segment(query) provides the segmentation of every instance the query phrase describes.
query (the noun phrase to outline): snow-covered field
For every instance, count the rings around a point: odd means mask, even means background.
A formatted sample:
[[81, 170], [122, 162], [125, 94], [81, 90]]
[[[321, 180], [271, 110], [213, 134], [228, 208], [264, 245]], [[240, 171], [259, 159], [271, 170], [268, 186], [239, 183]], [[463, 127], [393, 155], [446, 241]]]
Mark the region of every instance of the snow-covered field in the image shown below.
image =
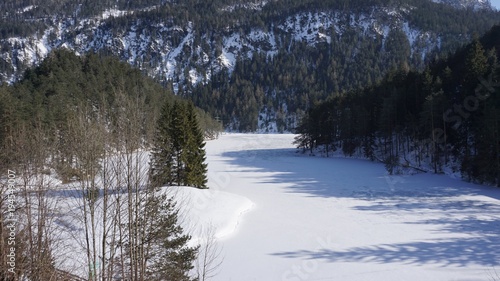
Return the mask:
[[[192, 235], [192, 245], [205, 243], [209, 233], [214, 235], [224, 261], [219, 272], [211, 281], [296, 281], [305, 280], [434, 281], [500, 281], [500, 189], [472, 184], [441, 175], [423, 174], [399, 176], [388, 176], [382, 164], [359, 159], [312, 157], [298, 153], [292, 143], [295, 135], [253, 134], [224, 134], [219, 139], [207, 142], [208, 191], [187, 187], [166, 187], [162, 189], [177, 199], [183, 227]], [[70, 185], [61, 185], [62, 189], [49, 193], [60, 213], [54, 221], [59, 240], [56, 261], [60, 268], [82, 276], [88, 275], [84, 246], [85, 242], [81, 214], [82, 196]], [[148, 152], [137, 153], [143, 170], [147, 168]]]
[[293, 135], [228, 134], [207, 143], [207, 161], [209, 165], [209, 191], [181, 190], [187, 201], [184, 214], [194, 229], [211, 223], [217, 229], [216, 234], [225, 260], [215, 280], [259, 281], [274, 280], [384, 280], [419, 280], [459, 281], [491, 280], [500, 273], [500, 189], [475, 185], [438, 175], [424, 174], [405, 176], [388, 176], [382, 164], [356, 159], [311, 157], [297, 153], [292, 144]]

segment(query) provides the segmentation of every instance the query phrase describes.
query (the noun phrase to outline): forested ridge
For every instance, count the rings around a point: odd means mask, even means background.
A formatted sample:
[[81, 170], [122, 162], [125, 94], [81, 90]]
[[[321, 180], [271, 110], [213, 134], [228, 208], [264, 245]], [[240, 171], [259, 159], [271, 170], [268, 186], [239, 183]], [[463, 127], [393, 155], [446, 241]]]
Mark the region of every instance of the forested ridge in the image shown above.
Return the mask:
[[[8, 227], [7, 222], [10, 218], [6, 212], [0, 214], [0, 236], [3, 241], [15, 236], [15, 242], [1, 243], [2, 263], [0, 270], [0, 279], [5, 280], [98, 280], [199, 280], [194, 271], [195, 259], [209, 253], [195, 245], [188, 245], [191, 238], [180, 225], [177, 205], [173, 198], [165, 193], [164, 186], [181, 185], [206, 188], [207, 176], [204, 147], [206, 138], [215, 138], [221, 129], [220, 124], [190, 102], [175, 96], [171, 89], [160, 84], [118, 59], [90, 53], [81, 57], [68, 50], [53, 51], [38, 67], [28, 70], [18, 83], [0, 86], [0, 169], [5, 173], [0, 178], [0, 206], [15, 216], [15, 223]], [[69, 266], [63, 255], [68, 255], [68, 249], [79, 249], [67, 258], [79, 267]], [[71, 219], [62, 220], [63, 212], [71, 213]], [[207, 270], [207, 257], [204, 262], [199, 263]]]
[[[321, 2], [309, 1], [300, 3], [290, 2], [286, 7], [280, 6], [284, 2], [278, 1], [264, 7], [261, 16], [254, 25], [270, 30], [279, 30], [275, 25], [264, 24], [286, 21], [288, 14], [300, 13], [300, 22], [306, 22], [320, 13], [337, 9], [338, 23], [339, 27], [320, 28], [321, 33], [329, 39], [312, 44], [305, 39], [295, 41], [292, 34], [278, 32], [277, 44], [282, 44], [276, 53], [271, 55], [265, 52], [253, 52], [250, 58], [238, 58], [232, 71], [222, 71], [212, 75], [210, 81], [192, 86], [188, 84], [184, 94], [198, 105], [224, 121], [227, 129], [241, 131], [269, 130], [274, 131], [292, 131], [297, 125], [297, 120], [312, 104], [331, 95], [357, 90], [380, 81], [389, 71], [401, 68], [408, 68], [422, 70], [433, 61], [446, 56], [471, 38], [465, 34], [483, 33], [480, 29], [488, 30], [498, 19], [493, 11], [491, 22], [486, 20], [490, 16], [482, 17], [480, 21], [475, 21], [472, 10], [457, 10], [445, 5], [433, 3], [429, 1], [341, 1]], [[391, 27], [390, 31], [383, 35], [356, 25], [356, 21], [369, 15], [386, 19]], [[436, 31], [440, 38], [430, 37], [425, 39], [409, 38], [407, 27]], [[402, 13], [396, 16], [377, 12], [377, 7], [388, 7]], [[251, 33], [252, 28], [247, 29], [245, 24], [242, 20], [241, 31]], [[425, 49], [433, 45], [433, 40], [439, 41], [439, 47]], [[266, 7], [275, 12], [266, 14]], [[405, 17], [408, 22], [408, 27], [404, 26]], [[489, 11], [475, 11], [479, 13], [489, 13]], [[314, 34], [310, 27], [307, 33]], [[463, 21], [469, 22], [462, 26]]]
[[346, 92], [380, 81], [386, 73], [401, 66], [422, 70], [428, 63], [453, 51], [472, 38], [473, 34], [482, 34], [500, 21], [500, 13], [491, 9], [456, 8], [452, 5], [436, 3], [428, 0], [391, 0], [355, 1], [335, 0], [321, 1], [315, 0], [257, 1], [249, 2], [237, 0], [141, 1], [8, 1], [1, 2], [0, 35], [0, 74], [2, 81], [12, 83], [28, 68], [39, 63], [53, 49], [64, 47], [79, 53], [95, 52], [116, 56], [167, 85], [172, 84], [174, 92], [187, 97], [222, 121], [227, 129], [243, 131], [291, 131], [297, 124], [298, 117], [313, 103], [332, 94]]
[[300, 135], [296, 140], [297, 146], [312, 153], [319, 148], [327, 155], [337, 150], [348, 156], [359, 155], [384, 162], [390, 173], [400, 172], [405, 169], [434, 172], [460, 172], [464, 179], [500, 186], [500, 92], [498, 59], [500, 43], [500, 26], [495, 26], [485, 35], [462, 48], [449, 57], [434, 62], [422, 72], [405, 69], [393, 71], [377, 84], [366, 88], [339, 95], [330, 96], [326, 101], [317, 103], [310, 109], [302, 120], [297, 130]]
[[[132, 117], [126, 116], [133, 110], [139, 110], [135, 121], [142, 125], [136, 129], [134, 137], [138, 140], [136, 149], [147, 149], [151, 147], [156, 128], [156, 124], [162, 105], [166, 103], [187, 103], [172, 93], [171, 87], [165, 87], [145, 76], [138, 70], [114, 58], [93, 54], [79, 57], [67, 50], [62, 49], [54, 52], [39, 66], [26, 72], [23, 79], [12, 86], [4, 85], [0, 88], [0, 143], [3, 147], [0, 162], [4, 168], [15, 164], [16, 159], [15, 148], [20, 137], [29, 137], [33, 130], [43, 134], [43, 141], [52, 144], [44, 150], [45, 160], [50, 159], [47, 167], [53, 169], [66, 181], [79, 176], [79, 171], [74, 166], [76, 155], [75, 142], [84, 142], [84, 140], [75, 140], [73, 121], [78, 121], [84, 115], [110, 133], [115, 135], [114, 149], [121, 151], [127, 140], [123, 133], [124, 122], [132, 122]], [[221, 129], [219, 123], [202, 110], [191, 108], [205, 138], [215, 138]]]
[[256, 27], [271, 28], [273, 23], [284, 19], [299, 12], [327, 11], [333, 9], [342, 11], [346, 13], [363, 12], [368, 12], [378, 7], [398, 7], [405, 6], [411, 9], [411, 21], [420, 28], [436, 30], [441, 33], [453, 33], [457, 31], [468, 33], [483, 29], [499, 19], [497, 13], [490, 9], [457, 9], [451, 5], [444, 4], [423, 0], [350, 0], [329, 0], [325, 1], [311, 0], [258, 1], [224, 0], [216, 0], [204, 1], [199, 0], [177, 1], [142, 0], [132, 1], [119, 0], [115, 1], [79, 0], [75, 1], [71, 0], [56, 1], [52, 0], [7, 0], [0, 3], [0, 9], [3, 13], [0, 19], [1, 27], [1, 38], [6, 38], [14, 36], [27, 36], [34, 32], [42, 32], [51, 24], [51, 20], [58, 18], [65, 18], [72, 20], [96, 16], [108, 9], [131, 11], [128, 16], [110, 19], [110, 25], [116, 27], [125, 27], [131, 20], [142, 19], [149, 23], [164, 19], [170, 20], [174, 23], [181, 26], [189, 22], [199, 25], [199, 33], [217, 32], [222, 28], [241, 28], [249, 30]]
[[[203, 248], [196, 246], [180, 225], [177, 206], [161, 186], [184, 185], [207, 189], [207, 166], [205, 162], [204, 139], [217, 137], [222, 128], [246, 132], [259, 131], [297, 131], [296, 144], [304, 153], [330, 155], [339, 152], [347, 156], [361, 156], [384, 163], [390, 174], [411, 172], [460, 173], [466, 180], [500, 186], [500, 88], [498, 58], [500, 54], [500, 27], [496, 26], [485, 35], [464, 46], [476, 33], [481, 34], [500, 20], [500, 13], [487, 9], [460, 9], [426, 0], [309, 0], [257, 1], [248, 3], [240, 0], [134, 1], [7, 0], [0, 3], [0, 76], [0, 170], [8, 172], [0, 176], [1, 207], [9, 212], [0, 212], [0, 280], [71, 280], [73, 273], [87, 280], [207, 280], [221, 264], [219, 253], [208, 237]], [[16, 214], [16, 227], [7, 226], [8, 216]], [[15, 251], [4, 242], [14, 236], [16, 245]], [[75, 267], [62, 268], [67, 260]]]

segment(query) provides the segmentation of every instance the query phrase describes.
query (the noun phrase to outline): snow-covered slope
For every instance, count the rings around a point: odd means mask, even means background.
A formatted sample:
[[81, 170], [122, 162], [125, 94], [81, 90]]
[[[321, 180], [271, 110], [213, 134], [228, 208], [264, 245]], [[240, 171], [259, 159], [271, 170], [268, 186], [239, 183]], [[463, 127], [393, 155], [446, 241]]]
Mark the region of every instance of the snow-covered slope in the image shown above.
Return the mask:
[[492, 7], [490, 1], [486, 0], [432, 0], [433, 2], [446, 4], [459, 8], [463, 8], [482, 9], [491, 9]]
[[170, 194], [176, 198], [177, 204], [180, 209], [181, 219], [183, 222], [183, 228], [192, 235], [191, 245], [197, 245], [202, 242], [207, 231], [213, 228], [213, 234], [216, 239], [225, 239], [235, 233], [240, 222], [245, 213], [251, 210], [253, 206], [253, 202], [242, 196], [214, 189], [202, 190], [190, 187], [168, 187], [164, 189]]
[[[225, 69], [232, 70], [237, 58], [251, 57], [253, 52], [263, 52], [271, 56], [291, 42], [282, 41], [288, 34], [296, 41], [306, 41], [312, 45], [323, 42], [331, 43], [331, 34], [332, 28], [337, 36], [341, 36], [346, 28], [353, 27], [364, 35], [373, 37], [381, 36], [385, 39], [391, 29], [402, 29], [406, 33], [414, 52], [424, 54], [436, 47], [440, 46], [441, 35], [428, 30], [422, 30], [410, 24], [408, 14], [412, 7], [408, 5], [402, 5], [397, 8], [391, 7], [378, 7], [363, 13], [352, 13], [346, 18], [345, 11], [336, 11], [298, 12], [274, 23], [275, 29], [264, 29], [256, 26], [248, 31], [240, 29], [230, 29], [223, 32], [222, 37], [196, 33], [200, 28], [191, 22], [183, 26], [176, 25], [167, 20], [163, 21], [155, 21], [145, 24], [143, 19], [136, 19], [132, 17], [135, 13], [145, 11], [125, 11], [114, 9], [106, 10], [96, 17], [79, 19], [54, 17], [50, 18], [51, 23], [43, 33], [37, 33], [25, 38], [14, 37], [1, 40], [0, 58], [7, 64], [12, 66], [10, 70], [1, 74], [0, 80], [12, 82], [28, 67], [38, 64], [54, 48], [65, 47], [82, 54], [91, 51], [105, 50], [163, 80], [178, 82], [188, 81], [195, 84], [210, 78], [212, 73]], [[117, 29], [110, 28], [110, 20], [127, 17], [127, 24]], [[266, 1], [249, 5], [255, 9], [265, 6]], [[235, 7], [228, 7], [226, 11], [230, 12]]]
[[[164, 81], [172, 81], [176, 90], [187, 83], [195, 84], [208, 82], [214, 74], [224, 69], [231, 73], [239, 60], [252, 57], [254, 53], [262, 53], [271, 58], [281, 51], [287, 50], [295, 42], [305, 42], [311, 46], [324, 43], [332, 44], [332, 35], [341, 38], [347, 31], [362, 34], [359, 36], [385, 41], [391, 30], [401, 30], [407, 35], [412, 54], [423, 56], [432, 50], [441, 46], [441, 37], [437, 33], [420, 29], [411, 25], [408, 18], [409, 7], [373, 9], [367, 12], [347, 14], [341, 11], [297, 12], [276, 22], [273, 28], [229, 29], [216, 36], [198, 33], [200, 27], [191, 22], [184, 26], [175, 25], [166, 21], [147, 24], [137, 19], [131, 19], [123, 28], [111, 29], [109, 21], [115, 18], [126, 17], [129, 12], [110, 9], [95, 18], [76, 20], [53, 18], [54, 26], [49, 27], [43, 34], [36, 34], [26, 38], [9, 38], [0, 43], [9, 46], [0, 51], [0, 59], [12, 66], [11, 70], [0, 74], [0, 80], [14, 82], [24, 70], [41, 62], [52, 49], [64, 47], [81, 54], [93, 51], [105, 51], [113, 54], [125, 61], [142, 69], [150, 75]], [[279, 108], [262, 108], [258, 111], [264, 117], [258, 127], [262, 131], [277, 132], [276, 115]], [[298, 116], [290, 116], [291, 120], [296, 120]], [[297, 124], [286, 124], [291, 128]], [[288, 106], [282, 103], [283, 109]]]
[[[243, 11], [257, 14], [252, 23], [240, 22], [229, 15], [233, 22], [214, 24], [214, 28], [208, 28], [205, 22], [191, 15], [178, 19], [179, 15], [172, 12], [176, 7], [175, 1], [168, 5], [164, 4], [133, 10], [124, 10], [103, 5], [104, 10], [92, 16], [80, 17], [77, 10], [72, 17], [63, 17], [56, 14], [31, 20], [46, 28], [25, 37], [11, 37], [0, 39], [0, 82], [12, 83], [18, 79], [27, 68], [38, 64], [55, 48], [68, 48], [76, 53], [101, 52], [114, 55], [160, 80], [173, 82], [175, 91], [181, 88], [192, 89], [190, 85], [205, 83], [223, 70], [233, 73], [238, 61], [250, 58], [257, 53], [270, 60], [278, 54], [285, 54], [300, 42], [310, 47], [317, 47], [326, 53], [325, 44], [339, 50], [334, 55], [350, 59], [339, 58], [337, 63], [344, 73], [333, 71], [331, 76], [338, 87], [325, 89], [323, 95], [351, 89], [355, 83], [363, 83], [352, 77], [372, 77], [374, 81], [400, 62], [387, 59], [393, 54], [387, 49], [404, 50], [404, 59], [411, 65], [423, 68], [425, 59], [430, 52], [436, 52], [441, 48], [450, 50], [467, 41], [472, 36], [463, 30], [473, 30], [477, 27], [461, 27], [459, 22], [453, 32], [447, 30], [449, 23], [433, 19], [421, 19], [428, 9], [427, 5], [413, 6], [411, 1], [398, 3], [380, 1], [383, 4], [361, 4], [354, 11], [337, 6], [316, 8], [298, 6], [289, 10], [277, 11], [275, 16], [271, 17], [266, 9], [273, 1], [254, 1], [225, 6], [214, 12], [213, 17], [224, 16]], [[287, 105], [271, 96], [273, 89], [263, 89], [276, 108], [268, 108], [259, 103], [258, 114], [262, 117], [258, 127], [260, 131], [277, 131], [278, 111], [291, 120], [286, 127], [293, 128], [299, 116], [296, 111], [286, 112]], [[458, 7], [464, 1], [471, 6], [472, 0], [448, 0], [447, 4]], [[364, 58], [363, 48], [369, 48], [368, 61], [357, 61], [351, 68], [354, 58]], [[36, 8], [27, 6], [15, 12], [22, 15]], [[391, 46], [391, 34], [398, 34], [397, 46]], [[229, 126], [240, 122], [223, 115]], [[470, 14], [468, 20], [474, 23], [474, 15]], [[359, 65], [369, 65], [369, 71]], [[489, 3], [477, 0], [476, 3]], [[410, 46], [407, 51], [406, 40]], [[267, 22], [258, 22], [264, 18]], [[407, 36], [404, 40], [399, 35]]]
[[[223, 191], [219, 187], [220, 182], [218, 177], [212, 177], [209, 183], [211, 189], [200, 190], [192, 187], [174, 186], [163, 187], [158, 191], [157, 195], [165, 194], [174, 199], [179, 210], [179, 221], [185, 232], [192, 237], [188, 244], [194, 247], [215, 239], [222, 241], [235, 234], [244, 214], [251, 210], [254, 205], [249, 199], [243, 196]], [[55, 264], [58, 269], [66, 271], [78, 276], [88, 276], [87, 267], [80, 266], [87, 263], [86, 257], [84, 211], [81, 187], [79, 182], [64, 184], [48, 176], [43, 176], [46, 183], [53, 189], [46, 195], [54, 211], [54, 220], [50, 222], [54, 237]], [[114, 203], [105, 208], [102, 196], [93, 203], [97, 206], [95, 215], [101, 219], [104, 215], [104, 208], [108, 212], [115, 212], [117, 207]], [[148, 169], [148, 153], [136, 153], [133, 157], [139, 157], [139, 170]], [[104, 227], [102, 223], [98, 218], [94, 230], [99, 238], [105, 230], [111, 233], [108, 226]]]

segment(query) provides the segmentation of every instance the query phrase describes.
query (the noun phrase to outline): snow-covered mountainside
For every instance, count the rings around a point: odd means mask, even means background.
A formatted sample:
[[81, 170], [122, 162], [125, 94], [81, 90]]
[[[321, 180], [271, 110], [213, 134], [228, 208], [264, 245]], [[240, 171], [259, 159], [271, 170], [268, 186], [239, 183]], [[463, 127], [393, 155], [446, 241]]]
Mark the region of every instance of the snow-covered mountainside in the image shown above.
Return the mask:
[[184, 26], [171, 25], [167, 22], [157, 22], [145, 25], [139, 20], [131, 19], [124, 28], [118, 31], [110, 29], [109, 21], [116, 18], [124, 17], [131, 12], [112, 9], [104, 11], [99, 17], [79, 20], [54, 18], [54, 24], [42, 33], [37, 33], [25, 38], [13, 37], [2, 40], [3, 47], [0, 56], [8, 64], [12, 66], [12, 70], [6, 73], [1, 73], [3, 81], [13, 82], [23, 70], [37, 64], [46, 57], [51, 50], [57, 48], [68, 48], [82, 54], [91, 51], [106, 50], [126, 61], [145, 70], [152, 76], [165, 80], [181, 81], [185, 80], [195, 84], [210, 78], [212, 72], [225, 68], [231, 71], [235, 65], [237, 58], [250, 58], [254, 52], [264, 52], [271, 56], [290, 43], [280, 40], [286, 34], [296, 41], [307, 41], [312, 45], [322, 42], [331, 42], [331, 30], [341, 36], [347, 27], [353, 27], [365, 35], [373, 37], [379, 36], [386, 37], [390, 30], [398, 28], [405, 31], [411, 44], [413, 51], [423, 54], [439, 46], [441, 40], [439, 34], [412, 27], [406, 17], [410, 8], [388, 8], [374, 9], [367, 13], [352, 14], [346, 18], [344, 12], [339, 11], [317, 12], [299, 12], [277, 23], [273, 31], [256, 27], [246, 32], [242, 30], [229, 30], [216, 39], [206, 34], [197, 34], [198, 27], [191, 22]]
[[[253, 52], [264, 52], [271, 56], [289, 45], [290, 41], [283, 41], [285, 37], [297, 41], [306, 41], [312, 45], [322, 42], [331, 43], [332, 32], [341, 37], [348, 27], [354, 28], [365, 36], [386, 38], [390, 30], [399, 29], [405, 32], [410, 43], [413, 53], [425, 54], [441, 45], [444, 34], [416, 26], [412, 19], [411, 11], [415, 8], [409, 5], [374, 7], [364, 12], [353, 12], [346, 16], [346, 11], [339, 9], [333, 9], [322, 11], [299, 11], [268, 24], [264, 27], [258, 26], [220, 30], [214, 30], [214, 34], [199, 34], [200, 27], [191, 22], [184, 25], [177, 25], [166, 19], [150, 19], [143, 14], [159, 8], [154, 6], [137, 10], [120, 10], [113, 8], [108, 8], [96, 16], [88, 18], [66, 18], [53, 15], [48, 19], [47, 28], [42, 32], [37, 32], [26, 37], [8, 37], [0, 40], [2, 47], [0, 54], [3, 64], [4, 70], [0, 77], [2, 81], [13, 82], [28, 67], [38, 64], [52, 49], [64, 47], [81, 54], [91, 51], [105, 50], [136, 66], [146, 70], [149, 74], [162, 80], [187, 81], [195, 84], [210, 78], [212, 73], [225, 68], [231, 71], [237, 59], [251, 57]], [[491, 7], [486, 0], [433, 0], [455, 6]], [[226, 6], [221, 12], [230, 13], [236, 9], [241, 9], [250, 11], [262, 9], [268, 2], [263, 1], [254, 3]], [[27, 13], [35, 7], [31, 5], [15, 12], [19, 14]], [[115, 22], [124, 22], [118, 28], [114, 28]]]
[[[450, 51], [464, 43], [475, 33], [481, 33], [490, 28], [493, 22], [500, 20], [500, 14], [493, 11], [456, 9], [450, 12], [450, 7], [489, 6], [484, 0], [448, 0], [444, 6], [428, 0], [408, 0], [395, 5], [392, 1], [353, 1], [343, 5], [334, 0], [325, 2], [312, 0], [305, 3], [298, 1], [290, 8], [278, 1], [261, 1], [247, 2], [235, 0], [231, 1], [214, 1], [210, 3], [195, 1], [193, 5], [175, 1], [163, 1], [154, 5], [125, 9], [120, 6], [102, 4], [100, 12], [82, 14], [86, 7], [81, 4], [64, 16], [44, 10], [41, 17], [42, 4], [23, 6], [3, 14], [4, 25], [11, 18], [23, 18], [44, 28], [18, 36], [17, 28], [5, 29], [0, 35], [0, 82], [14, 83], [26, 69], [40, 63], [55, 48], [67, 48], [79, 54], [98, 52], [113, 55], [141, 69], [150, 76], [165, 82], [171, 81], [176, 89], [190, 89], [190, 85], [204, 84], [223, 69], [231, 73], [239, 61], [252, 58], [257, 53], [271, 59], [279, 53], [286, 53], [296, 43], [304, 43], [313, 48], [326, 44], [333, 47], [346, 37], [345, 57], [364, 56], [364, 48], [378, 49], [374, 53], [387, 53], [386, 58], [394, 50], [403, 49], [400, 41], [386, 40], [395, 32], [404, 34], [404, 62], [377, 58], [369, 64], [372, 69], [380, 74], [396, 66], [408, 63], [411, 67], [422, 68], [430, 53], [435, 57], [438, 52]], [[371, 47], [364, 43], [356, 43], [356, 37], [373, 40]], [[259, 113], [265, 116], [270, 109], [260, 105]], [[346, 65], [353, 64], [352, 60], [347, 59], [339, 62]], [[342, 80], [353, 75], [348, 74], [338, 78], [342, 85]], [[368, 76], [365, 70], [357, 70], [359, 75]], [[270, 112], [278, 112], [280, 108], [272, 108]], [[409, 45], [409, 51], [406, 55], [406, 41]], [[274, 130], [269, 128], [260, 128], [264, 130]]]
[[457, 8], [463, 8], [482, 9], [489, 9], [493, 8], [489, 0], [433, 0], [434, 2], [447, 4], [453, 6]]

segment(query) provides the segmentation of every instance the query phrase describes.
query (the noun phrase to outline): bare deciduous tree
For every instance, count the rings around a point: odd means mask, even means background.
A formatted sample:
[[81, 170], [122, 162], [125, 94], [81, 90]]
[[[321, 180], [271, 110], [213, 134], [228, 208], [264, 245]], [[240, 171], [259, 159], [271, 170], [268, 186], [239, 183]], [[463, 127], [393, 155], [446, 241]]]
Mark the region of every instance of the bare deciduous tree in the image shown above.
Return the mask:
[[218, 274], [221, 267], [223, 263], [224, 258], [222, 255], [222, 249], [218, 243], [215, 234], [215, 229], [213, 226], [209, 226], [206, 230], [201, 232], [202, 241], [200, 241], [200, 247], [196, 263], [197, 276], [199, 281], [205, 281], [209, 280], [213, 278]]

